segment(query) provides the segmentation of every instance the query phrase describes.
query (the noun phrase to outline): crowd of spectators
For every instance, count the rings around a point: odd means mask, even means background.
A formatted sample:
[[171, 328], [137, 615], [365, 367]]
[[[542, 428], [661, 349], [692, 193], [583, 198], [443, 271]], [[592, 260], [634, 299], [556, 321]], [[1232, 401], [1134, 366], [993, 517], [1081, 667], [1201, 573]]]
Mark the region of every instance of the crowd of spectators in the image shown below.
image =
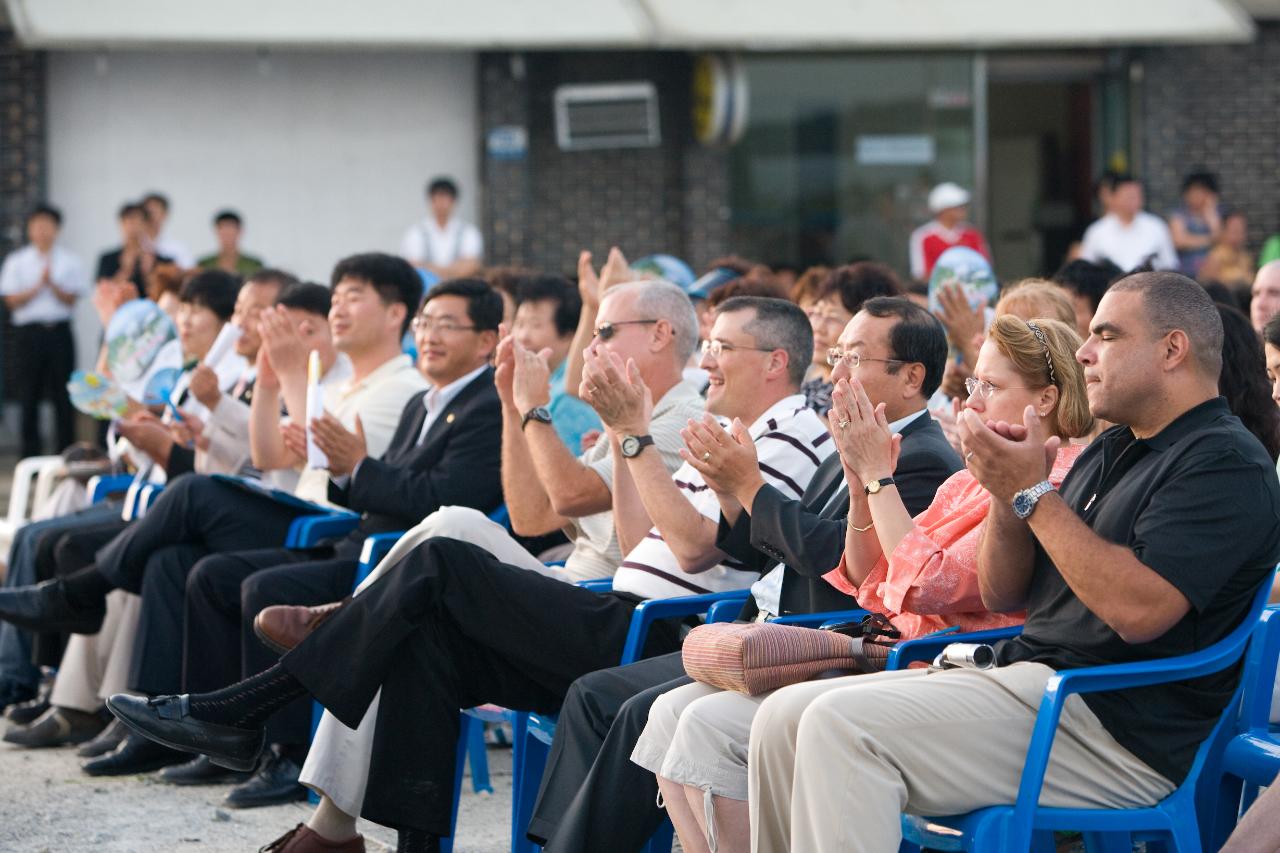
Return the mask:
[[[444, 177], [426, 186], [427, 217], [409, 228], [398, 255], [372, 251], [336, 260], [327, 284], [307, 282], [240, 250], [243, 219], [231, 209], [213, 216], [216, 250], [197, 260], [164, 230], [170, 202], [157, 192], [119, 209], [121, 245], [99, 258], [96, 285], [57, 240], [62, 214], [48, 206], [30, 213], [27, 245], [6, 259], [0, 279], [23, 367], [23, 454], [39, 454], [38, 402], [57, 399], [58, 449], [70, 444], [73, 418], [63, 385], [74, 363], [69, 323], [75, 301], [89, 295], [104, 325], [127, 303], [148, 299], [175, 318], [180, 374], [160, 406], [137, 400], [102, 433], [111, 457], [155, 492], [144, 513], [120, 494], [18, 528], [0, 595], [0, 702], [11, 722], [3, 740], [19, 748], [77, 746], [92, 777], [156, 772], [163, 784], [227, 786], [226, 805], [247, 809], [320, 796], [312, 815], [263, 849], [294, 852], [363, 850], [359, 816], [397, 829], [400, 851], [436, 850], [452, 830], [459, 710], [485, 704], [561, 716], [527, 834], [549, 851], [639, 850], [667, 816], [686, 851], [897, 850], [903, 813], [945, 816], [1014, 800], [1040, 697], [1054, 671], [1169, 656], [1207, 647], [1239, 626], [1280, 556], [1280, 258], [1253, 269], [1243, 216], [1220, 204], [1215, 176], [1195, 172], [1168, 221], [1144, 211], [1141, 183], [1109, 173], [1097, 187], [1102, 215], [1052, 278], [1005, 282], [990, 306], [952, 283], [922, 287], [948, 247], [991, 252], [967, 218], [968, 191], [943, 183], [929, 197], [934, 218], [912, 235], [911, 282], [876, 260], [790, 271], [728, 256], [697, 273], [672, 256], [579, 255], [574, 274], [485, 265], [481, 232], [457, 215], [458, 186]], [[746, 595], [739, 623], [862, 608], [895, 640], [946, 630], [1023, 629], [994, 647], [995, 667], [881, 671], [884, 663], [861, 657], [855, 672], [749, 695], [692, 678], [682, 651], [688, 620], [658, 620], [637, 662], [618, 667], [636, 606], [647, 600], [736, 591]], [[1068, 699], [1041, 802], [1073, 808], [1132, 808], [1170, 795], [1233, 694], [1240, 673], [1232, 669], [1196, 680]], [[298, 518], [344, 512], [350, 529], [299, 548], [285, 545]], [[396, 544], [357, 584], [365, 546], [390, 532]], [[1244, 849], [1280, 829], [1255, 816], [1231, 843]], [[313, 733], [312, 700], [325, 710]]]

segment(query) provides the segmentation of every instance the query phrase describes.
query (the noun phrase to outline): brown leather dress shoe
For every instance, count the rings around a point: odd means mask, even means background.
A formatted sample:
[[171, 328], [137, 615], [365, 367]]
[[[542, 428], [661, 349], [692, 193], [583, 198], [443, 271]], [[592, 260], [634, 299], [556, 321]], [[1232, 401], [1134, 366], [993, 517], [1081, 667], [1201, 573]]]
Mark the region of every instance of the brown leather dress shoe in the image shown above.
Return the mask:
[[259, 849], [259, 853], [364, 853], [365, 847], [363, 836], [359, 835], [343, 841], [332, 841], [321, 836], [300, 822], [296, 827], [277, 839]]
[[254, 621], [254, 633], [271, 649], [283, 655], [294, 648], [349, 601], [349, 597], [340, 601], [315, 607], [282, 605], [267, 607], [258, 614]]

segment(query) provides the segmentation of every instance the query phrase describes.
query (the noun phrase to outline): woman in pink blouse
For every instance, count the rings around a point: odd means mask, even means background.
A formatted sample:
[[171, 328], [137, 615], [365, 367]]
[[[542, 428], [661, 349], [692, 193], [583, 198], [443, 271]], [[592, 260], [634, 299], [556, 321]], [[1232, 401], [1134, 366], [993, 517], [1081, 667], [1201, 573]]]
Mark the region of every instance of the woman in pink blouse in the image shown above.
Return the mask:
[[[864, 608], [886, 615], [906, 640], [952, 625], [965, 632], [1022, 623], [1022, 614], [994, 614], [982, 608], [976, 556], [991, 498], [965, 469], [943, 482], [929, 508], [914, 519], [908, 514], [892, 482], [901, 437], [890, 433], [882, 404], [874, 408], [856, 379], [837, 382], [829, 419], [851, 494], [845, 554], [825, 580], [856, 598]], [[654, 705], [631, 760], [656, 773], [663, 799], [686, 851], [750, 851], [747, 793], [747, 758], [751, 720], [767, 695], [753, 696], [718, 690], [696, 682], [666, 693]], [[1029, 406], [1062, 441], [1049, 479], [1058, 486], [1083, 447], [1067, 442], [1092, 430], [1082, 370], [1073, 355], [1082, 342], [1072, 327], [1058, 320], [1025, 321], [1008, 314], [994, 320], [967, 385], [969, 396], [965, 404], [1001, 430], [1018, 432]], [[830, 679], [833, 690], [845, 679]]]

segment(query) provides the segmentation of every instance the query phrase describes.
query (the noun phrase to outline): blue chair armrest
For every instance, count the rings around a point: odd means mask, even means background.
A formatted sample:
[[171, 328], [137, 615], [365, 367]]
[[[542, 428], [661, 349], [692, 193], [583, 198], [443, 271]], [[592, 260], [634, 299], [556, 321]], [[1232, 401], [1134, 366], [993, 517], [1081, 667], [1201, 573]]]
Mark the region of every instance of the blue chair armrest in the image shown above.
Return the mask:
[[716, 602], [736, 600], [741, 605], [749, 595], [748, 589], [664, 599], [653, 599], [642, 602], [637, 606], [633, 614], [621, 661], [624, 665], [640, 659], [649, 628], [653, 622], [660, 619], [675, 618], [706, 613]]
[[917, 638], [898, 643], [891, 649], [886, 669], [892, 670], [903, 669], [912, 663], [920, 661], [931, 661], [948, 645], [955, 642], [972, 643], [989, 643], [1018, 636], [1022, 630], [1021, 626], [1010, 627], [963, 633], [952, 631], [939, 631]]
[[296, 549], [316, 547], [322, 540], [344, 536], [355, 529], [361, 517], [355, 513], [339, 512], [335, 513], [300, 516], [291, 523], [285, 543], [285, 548]]
[[492, 521], [510, 530], [511, 526], [509, 512], [505, 504], [499, 504], [498, 507], [487, 514], [488, 518]]
[[89, 498], [91, 503], [101, 502], [111, 495], [126, 491], [134, 480], [134, 475], [126, 474], [113, 474], [111, 475], [101, 475], [93, 477], [88, 481], [87, 488]]
[[[577, 585], [582, 588], [591, 590], [600, 593], [611, 591], [613, 586], [613, 578], [597, 578], [578, 581]], [[549, 567], [557, 564], [552, 563], [547, 563]]]
[[850, 609], [839, 611], [827, 611], [808, 614], [790, 614], [772, 619], [771, 623], [776, 624], [815, 628], [841, 624], [852, 621], [858, 621], [869, 614], [865, 609]]
[[707, 624], [734, 622], [742, 610], [745, 602], [741, 603], [734, 599], [714, 603], [708, 610], [705, 620]]
[[364, 541], [353, 586], [357, 586], [364, 581], [378, 564], [394, 546], [405, 533], [397, 531], [369, 535]]

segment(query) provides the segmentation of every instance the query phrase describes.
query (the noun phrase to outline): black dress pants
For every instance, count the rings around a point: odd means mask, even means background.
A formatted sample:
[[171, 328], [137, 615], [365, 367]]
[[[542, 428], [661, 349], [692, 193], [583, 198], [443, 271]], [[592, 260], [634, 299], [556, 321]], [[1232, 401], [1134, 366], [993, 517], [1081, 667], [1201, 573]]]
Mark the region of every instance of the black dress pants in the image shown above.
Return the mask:
[[34, 323], [13, 327], [15, 359], [18, 367], [13, 371], [21, 410], [21, 452], [23, 457], [41, 455], [42, 443], [39, 428], [39, 404], [43, 399], [52, 402], [55, 419], [55, 440], [54, 453], [59, 453], [74, 442], [74, 411], [65, 385], [75, 365], [75, 348], [70, 322], [55, 323]]
[[[68, 575], [92, 564], [95, 552], [126, 528], [128, 524], [118, 517], [112, 519], [83, 525], [67, 531], [50, 531], [39, 539], [36, 548], [36, 578], [40, 581]], [[37, 632], [32, 637], [32, 660], [36, 666], [58, 667], [69, 635], [55, 632]]]
[[[499, 562], [480, 547], [453, 539], [437, 538], [423, 542], [280, 661], [345, 726], [356, 728], [379, 688], [381, 694], [363, 816], [390, 827], [420, 829], [442, 837], [449, 833], [460, 709], [491, 702], [513, 709], [555, 713], [573, 681], [583, 674], [618, 663], [637, 599], [617, 593], [601, 594]], [[680, 638], [679, 622], [654, 625], [644, 650], [648, 656], [677, 650]]]
[[[186, 579], [185, 603], [186, 617], [183, 645], [183, 692], [208, 693], [268, 669], [277, 662], [280, 656], [262, 643], [253, 631], [253, 620], [263, 608], [280, 604], [313, 606], [340, 600], [351, 593], [358, 562], [359, 545], [353, 540], [343, 540], [336, 552], [356, 555], [316, 561], [316, 553], [273, 549], [210, 555], [198, 561]], [[310, 736], [311, 700], [301, 698], [273, 716], [267, 726], [267, 743], [306, 747]]]
[[563, 703], [541, 785], [528, 830], [528, 836], [542, 845], [547, 853], [590, 853], [604, 849], [632, 853], [641, 849], [663, 821], [666, 812], [656, 805], [658, 789], [655, 775], [629, 760], [647, 721], [650, 707], [661, 694], [692, 681], [685, 673], [680, 652], [587, 674], [573, 683]]
[[282, 546], [292, 520], [308, 512], [303, 509], [275, 501], [268, 497], [204, 475], [188, 474], [177, 478], [166, 486], [144, 516], [96, 553], [95, 566], [117, 587], [132, 592], [141, 592], [149, 557], [167, 546], [190, 545], [201, 547], [205, 554], [248, 550], [273, 545]]

